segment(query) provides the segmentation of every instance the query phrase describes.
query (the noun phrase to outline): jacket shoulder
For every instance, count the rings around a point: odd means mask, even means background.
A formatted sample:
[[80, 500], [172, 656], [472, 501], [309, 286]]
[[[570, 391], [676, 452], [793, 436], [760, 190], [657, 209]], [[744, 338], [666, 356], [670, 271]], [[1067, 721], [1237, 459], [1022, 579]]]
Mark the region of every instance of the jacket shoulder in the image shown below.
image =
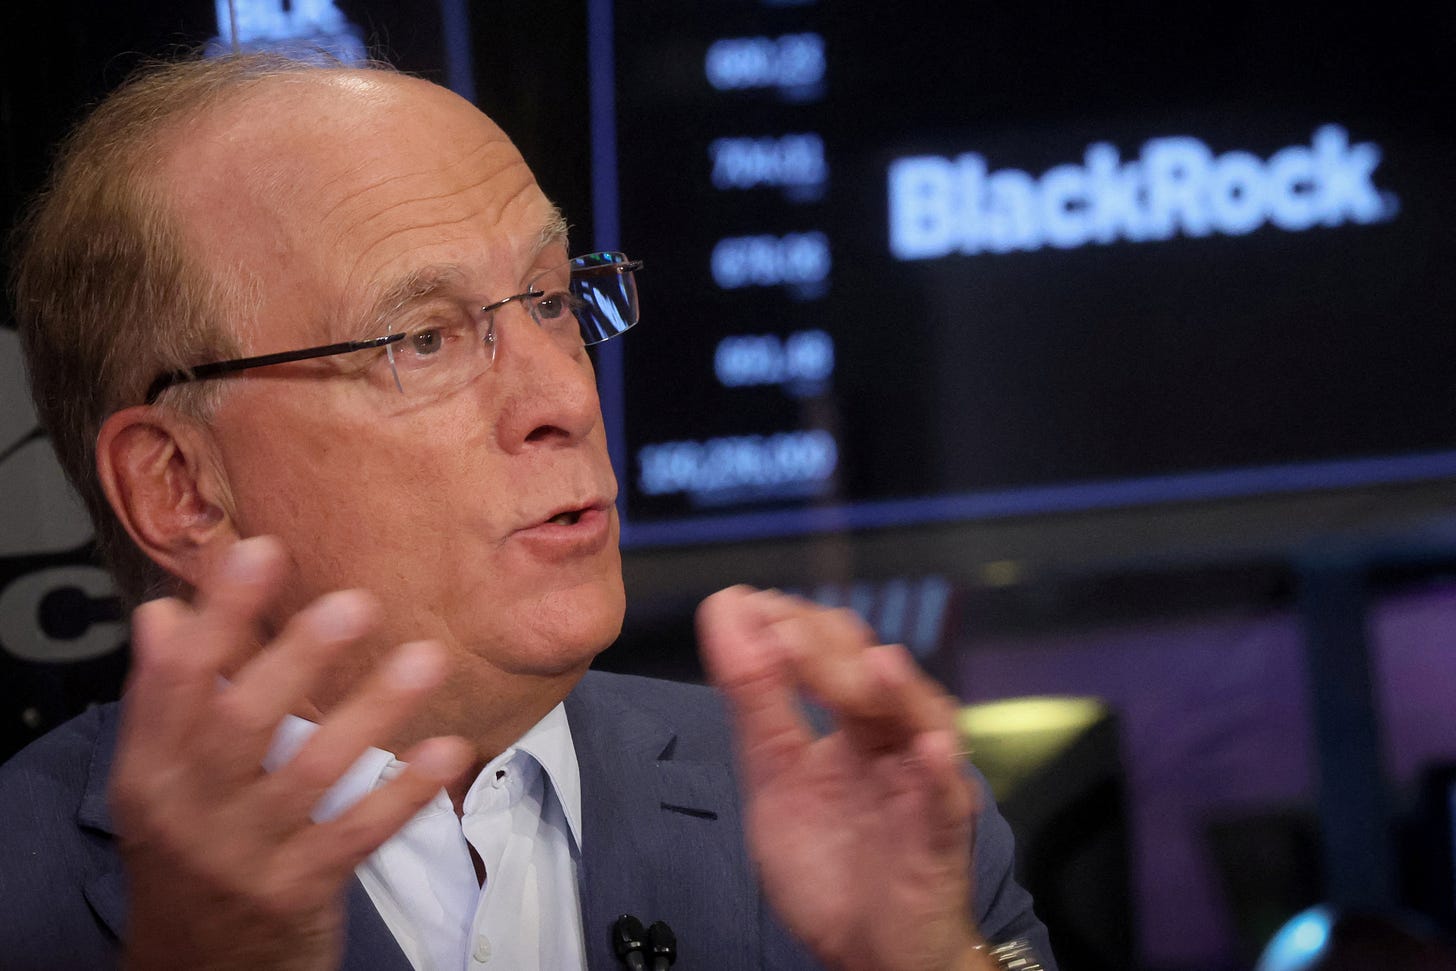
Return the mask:
[[109, 770], [110, 752], [96, 753], [98, 742], [111, 743], [114, 739], [117, 704], [113, 703], [93, 707], [34, 741], [0, 765], [0, 808], [9, 814], [15, 812], [8, 801], [23, 787], [33, 794], [30, 798], [49, 796], [61, 797], [73, 792], [78, 799], [87, 787], [94, 761], [99, 754]]
[[717, 690], [708, 686], [641, 676], [589, 671], [574, 693], [576, 700], [594, 716], [604, 715], [610, 717], [615, 712], [630, 711], [647, 716], [671, 731], [676, 737], [675, 757], [707, 761], [723, 761], [731, 758], [731, 733], [723, 699]]
[[78, 960], [104, 966], [114, 962], [114, 940], [96, 915], [88, 898], [88, 885], [96, 886], [119, 874], [120, 865], [111, 836], [105, 802], [105, 786], [115, 734], [116, 705], [96, 707], [48, 733], [0, 765], [0, 859], [7, 861], [0, 869], [0, 905], [6, 916], [0, 923], [0, 952], [8, 969], [74, 966]]

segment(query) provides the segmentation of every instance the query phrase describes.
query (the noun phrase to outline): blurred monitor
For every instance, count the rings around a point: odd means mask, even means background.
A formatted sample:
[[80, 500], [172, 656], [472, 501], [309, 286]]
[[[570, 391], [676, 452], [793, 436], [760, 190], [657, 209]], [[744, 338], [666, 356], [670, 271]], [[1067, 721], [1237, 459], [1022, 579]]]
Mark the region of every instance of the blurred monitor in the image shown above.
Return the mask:
[[645, 332], [604, 350], [600, 371], [624, 497], [624, 542], [637, 548], [1408, 481], [1456, 472], [1456, 243], [1451, 8], [1439, 2], [1345, 9], [1315, 2], [1079, 5], [790, 0], [591, 0], [593, 204], [597, 241], [644, 256]]

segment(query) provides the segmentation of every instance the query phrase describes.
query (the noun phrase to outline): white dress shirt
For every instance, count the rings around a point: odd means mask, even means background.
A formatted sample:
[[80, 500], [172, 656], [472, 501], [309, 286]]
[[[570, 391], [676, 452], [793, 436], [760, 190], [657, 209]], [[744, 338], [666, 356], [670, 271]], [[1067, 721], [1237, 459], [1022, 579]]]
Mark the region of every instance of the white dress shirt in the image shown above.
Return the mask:
[[[406, 825], [357, 868], [356, 874], [416, 971], [572, 971], [586, 967], [577, 875], [581, 843], [580, 775], [564, 707], [560, 703], [515, 744], [486, 765], [465, 796], [459, 817], [444, 789]], [[331, 819], [405, 768], [392, 754], [371, 747], [325, 795], [312, 814], [319, 821]], [[270, 772], [290, 759], [318, 726], [291, 715], [280, 726], [263, 766]], [[478, 884], [469, 848], [478, 853], [486, 872], [484, 886]]]

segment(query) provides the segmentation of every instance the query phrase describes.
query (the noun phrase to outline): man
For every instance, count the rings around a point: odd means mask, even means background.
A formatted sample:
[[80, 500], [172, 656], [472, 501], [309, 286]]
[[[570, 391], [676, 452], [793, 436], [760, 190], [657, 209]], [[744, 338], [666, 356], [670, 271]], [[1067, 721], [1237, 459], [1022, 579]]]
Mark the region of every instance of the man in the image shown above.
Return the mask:
[[[123, 709], [92, 712], [17, 756], [0, 775], [0, 802], [10, 819], [0, 850], [0, 951], [9, 967], [89, 966], [123, 957], [133, 967], [619, 967], [611, 936], [624, 912], [671, 926], [683, 968], [759, 968], [828, 967], [997, 968], [986, 940], [1047, 945], [1024, 892], [1010, 879], [1010, 835], [957, 761], [950, 703], [896, 647], [875, 646], [860, 622], [773, 593], [734, 588], [709, 598], [698, 614], [703, 660], [728, 705], [707, 690], [586, 673], [591, 659], [618, 635], [623, 609], [613, 478], [580, 318], [621, 330], [634, 321], [631, 261], [602, 253], [569, 265], [563, 222], [504, 133], [471, 106], [442, 88], [380, 70], [323, 69], [264, 57], [171, 65], [115, 93], [74, 137], [27, 229], [16, 281], [17, 310], [38, 405], [125, 584], [175, 595], [145, 602], [134, 614], [133, 669]], [[802, 723], [800, 691], [821, 702], [837, 730], [819, 739]], [[742, 777], [729, 774], [730, 721]]]

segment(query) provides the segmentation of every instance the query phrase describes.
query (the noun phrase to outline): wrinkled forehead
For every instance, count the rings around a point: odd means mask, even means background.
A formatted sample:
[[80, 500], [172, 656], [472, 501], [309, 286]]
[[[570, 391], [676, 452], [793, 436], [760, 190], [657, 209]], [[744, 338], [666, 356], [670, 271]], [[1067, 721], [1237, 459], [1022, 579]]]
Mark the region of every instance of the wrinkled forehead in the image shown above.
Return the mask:
[[218, 274], [231, 274], [264, 305], [306, 293], [317, 301], [310, 323], [334, 331], [358, 312], [354, 302], [430, 264], [457, 267], [464, 287], [490, 291], [512, 288], [542, 249], [564, 249], [564, 225], [505, 132], [467, 102], [428, 82], [376, 72], [330, 72], [273, 78], [219, 108], [175, 144], [168, 176], [185, 231]]

